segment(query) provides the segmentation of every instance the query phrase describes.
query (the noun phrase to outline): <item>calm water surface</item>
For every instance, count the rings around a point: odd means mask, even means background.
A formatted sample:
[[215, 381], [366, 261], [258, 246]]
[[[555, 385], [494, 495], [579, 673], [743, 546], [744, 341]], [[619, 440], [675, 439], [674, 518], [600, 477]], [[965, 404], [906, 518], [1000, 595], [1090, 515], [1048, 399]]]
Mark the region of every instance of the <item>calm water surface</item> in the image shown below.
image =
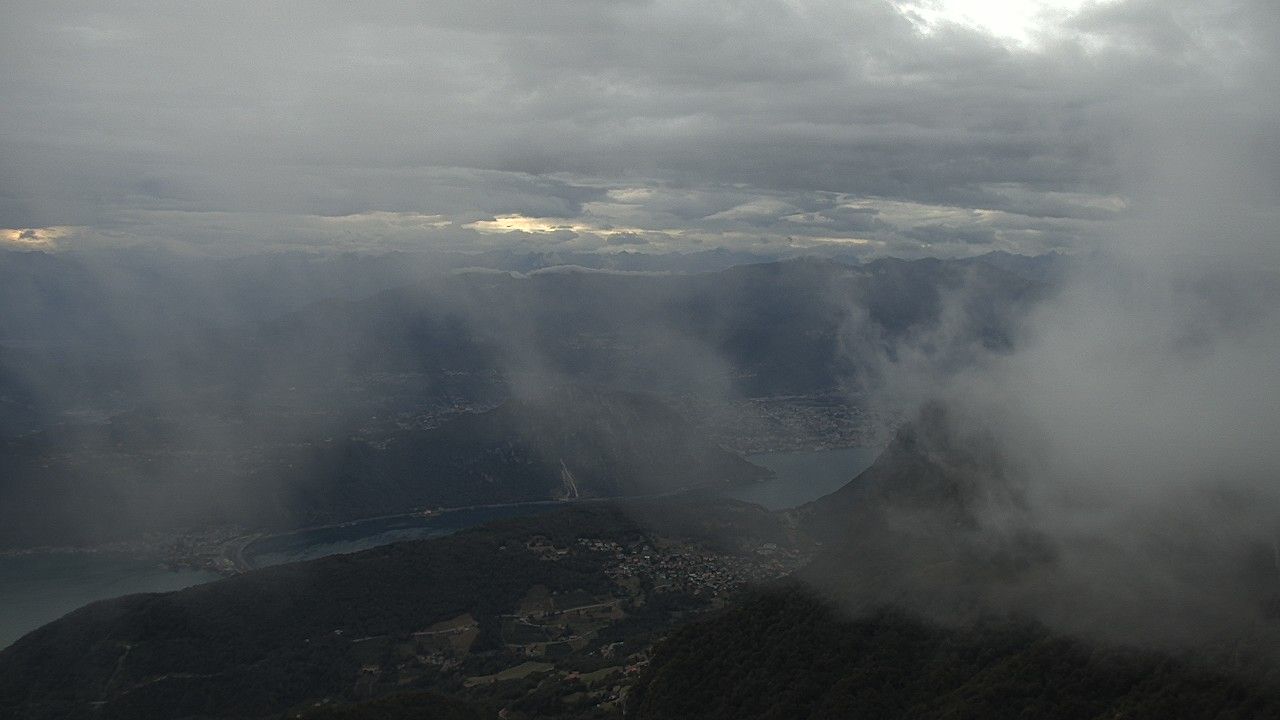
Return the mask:
[[125, 555], [77, 553], [48, 553], [0, 557], [0, 650], [26, 633], [90, 602], [132, 593], [171, 591], [217, 579], [216, 573], [197, 570], [170, 571], [155, 560], [144, 560]]
[[774, 471], [776, 478], [761, 483], [728, 491], [724, 494], [730, 497], [759, 504], [771, 510], [789, 509], [812, 501], [837, 490], [871, 465], [879, 453], [881, 448], [843, 448], [827, 450], [761, 454], [747, 457], [749, 461]]

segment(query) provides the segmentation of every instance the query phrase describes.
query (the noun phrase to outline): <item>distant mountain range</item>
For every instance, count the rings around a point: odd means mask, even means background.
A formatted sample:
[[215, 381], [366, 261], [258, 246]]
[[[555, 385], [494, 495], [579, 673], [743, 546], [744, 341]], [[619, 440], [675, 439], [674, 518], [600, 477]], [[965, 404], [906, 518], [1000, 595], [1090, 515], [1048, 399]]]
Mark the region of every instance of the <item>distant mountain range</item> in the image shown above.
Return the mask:
[[[454, 272], [463, 266], [505, 268], [514, 262], [504, 257], [417, 255], [269, 255], [220, 260], [137, 252], [48, 254], [0, 251], [0, 435], [16, 434], [35, 425], [64, 422], [68, 411], [110, 413], [217, 387], [213, 398], [242, 397], [286, 387], [333, 389], [378, 371], [420, 373], [437, 392], [504, 381], [514, 373], [558, 373], [574, 379], [604, 379], [627, 388], [697, 386], [726, 375], [734, 389], [752, 395], [784, 394], [847, 383], [857, 374], [859, 358], [843, 358], [849, 351], [880, 352], [938, 322], [943, 299], [958, 300], [961, 339], [996, 346], [1009, 341], [1011, 320], [1051, 289], [1067, 260], [1058, 256], [1026, 257], [995, 253], [969, 260], [878, 260], [861, 266], [815, 258], [745, 264], [754, 257], [718, 250], [695, 256], [723, 258], [723, 263], [685, 265], [685, 275], [625, 275], [565, 271], [516, 277], [506, 274]], [[524, 270], [564, 259], [579, 265], [680, 264], [693, 256], [591, 255], [516, 262]]]

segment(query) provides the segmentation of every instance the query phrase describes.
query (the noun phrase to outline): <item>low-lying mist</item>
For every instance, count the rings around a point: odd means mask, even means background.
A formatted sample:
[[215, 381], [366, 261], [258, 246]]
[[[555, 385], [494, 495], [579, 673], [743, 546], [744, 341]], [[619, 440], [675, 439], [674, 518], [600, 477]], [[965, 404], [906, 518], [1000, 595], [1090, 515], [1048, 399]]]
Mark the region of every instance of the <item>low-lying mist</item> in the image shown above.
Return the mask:
[[[1260, 68], [1275, 67], [1274, 41], [1249, 59], [1255, 74], [1237, 74], [1230, 85], [1218, 85], [1215, 62], [1197, 68], [1186, 93], [1173, 98], [1137, 89], [1122, 108], [1132, 129], [1117, 160], [1131, 207], [1102, 244], [1078, 256], [1055, 294], [1023, 316], [1007, 353], [977, 352], [975, 361], [952, 370], [938, 367], [930, 339], [957, 334], [946, 318], [878, 364], [878, 401], [890, 407], [930, 407], [919, 420], [910, 444], [928, 467], [953, 475], [931, 509], [900, 497], [876, 522], [901, 541], [884, 552], [895, 572], [874, 576], [889, 586], [867, 587], [869, 561], [853, 560], [841, 582], [856, 601], [898, 601], [943, 619], [994, 611], [1033, 618], [1057, 630], [1110, 640], [1175, 644], [1250, 640], [1274, 645], [1280, 584], [1280, 245], [1274, 204], [1280, 186], [1258, 139], [1274, 136], [1275, 89]], [[1243, 59], [1227, 54], [1217, 60], [1224, 67]]]
[[[557, 409], [553, 417], [598, 416], [601, 394], [572, 388], [648, 393], [681, 410], [703, 436], [742, 451], [862, 440], [873, 432], [873, 420], [852, 415], [832, 426], [830, 414], [815, 410], [815, 430], [786, 426], [758, 404], [780, 406], [794, 420], [795, 398], [838, 398], [847, 388], [861, 393], [878, 382], [868, 361], [947, 317], [955, 320], [957, 335], [928, 350], [940, 367], [956, 368], [976, 358], [973, 348], [1008, 349], [1011, 324], [1046, 293], [1046, 284], [1000, 266], [1018, 259], [883, 261], [857, 266], [813, 258], [738, 266], [710, 273], [624, 274], [563, 270], [556, 272], [454, 272], [456, 264], [485, 258], [264, 255], [223, 260], [125, 253], [12, 253], [2, 257], [7, 306], [16, 311], [0, 325], [0, 440], [10, 471], [0, 484], [7, 521], [0, 530], [0, 546], [81, 545], [212, 524], [281, 526], [391, 510], [389, 497], [412, 497], [445, 505], [484, 498], [403, 491], [409, 485], [457, 485], [455, 478], [434, 477], [410, 463], [443, 424], [513, 401]], [[639, 448], [668, 428], [636, 428], [633, 440]], [[334, 507], [315, 508], [320, 495], [334, 498]], [[841, 331], [857, 323], [857, 338]]]
[[[930, 386], [918, 371], [894, 377], [894, 401], [928, 395], [924, 413], [913, 419], [909, 447], [891, 446], [890, 453], [920, 455], [910, 473], [938, 472], [942, 479], [920, 481], [922, 487], [873, 489], [893, 495], [874, 527], [891, 535], [888, 559], [870, 577], [857, 567], [842, 579], [860, 603], [868, 599], [859, 583], [888, 583], [873, 590], [876, 601], [901, 602], [944, 620], [990, 611], [1034, 618], [1057, 630], [1123, 642], [1196, 643], [1241, 640], [1276, 622], [1280, 598], [1280, 458], [1275, 421], [1280, 402], [1280, 310], [1273, 278], [1249, 288], [1224, 287], [1203, 276], [1162, 277], [1119, 261], [1081, 271], [1055, 300], [1033, 311], [1014, 352], [991, 357]], [[892, 479], [908, 485], [918, 480], [895, 474]], [[869, 522], [855, 511], [847, 522]], [[862, 539], [869, 530], [852, 529], [852, 537]], [[888, 457], [885, 473], [901, 458]]]

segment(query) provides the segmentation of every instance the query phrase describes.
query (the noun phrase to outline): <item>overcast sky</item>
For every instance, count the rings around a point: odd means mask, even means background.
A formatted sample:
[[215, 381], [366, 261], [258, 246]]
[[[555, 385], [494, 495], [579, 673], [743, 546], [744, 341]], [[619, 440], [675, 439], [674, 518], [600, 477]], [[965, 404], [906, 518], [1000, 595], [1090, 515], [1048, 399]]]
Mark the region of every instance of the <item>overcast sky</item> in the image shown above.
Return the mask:
[[[224, 254], [285, 247], [398, 249], [515, 247], [646, 251], [837, 246], [873, 255], [969, 255], [998, 249], [1032, 253], [1087, 248], [1135, 213], [1155, 212], [1223, 187], [1191, 244], [1206, 244], [1221, 222], [1271, 229], [1280, 190], [1279, 9], [1274, 0], [1050, 0], [1015, 3], [864, 0], [591, 0], [375, 2], [75, 2], [7, 0], [0, 16], [0, 241], [32, 247], [159, 243]], [[1176, 179], [1207, 164], [1220, 167], [1190, 185]]]

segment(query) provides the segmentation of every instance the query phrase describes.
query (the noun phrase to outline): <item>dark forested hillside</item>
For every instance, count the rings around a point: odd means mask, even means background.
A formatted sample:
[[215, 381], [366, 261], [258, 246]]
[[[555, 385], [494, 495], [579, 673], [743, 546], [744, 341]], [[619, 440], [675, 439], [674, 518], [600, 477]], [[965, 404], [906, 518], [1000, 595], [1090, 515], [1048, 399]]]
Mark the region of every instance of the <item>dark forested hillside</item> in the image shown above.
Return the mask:
[[[273, 717], [328, 701], [345, 705], [412, 689], [445, 692], [495, 711], [506, 704], [525, 709], [512, 717], [582, 717], [575, 708], [616, 707], [618, 681], [655, 637], [688, 613], [706, 608], [743, 581], [785, 573], [794, 543], [784, 523], [757, 507], [729, 501], [687, 498], [681, 501], [582, 505], [534, 518], [524, 518], [435, 540], [394, 544], [359, 553], [270, 568], [174, 593], [137, 595], [91, 604], [25, 636], [0, 653], [0, 717], [29, 719], [82, 718]], [[753, 552], [767, 542], [770, 555]]]
[[485, 715], [469, 703], [433, 693], [407, 693], [367, 702], [305, 709], [295, 713], [290, 713], [288, 717], [303, 720], [482, 720]]
[[1149, 652], [1103, 649], [1049, 634], [1035, 625], [990, 622], [954, 628], [935, 626], [888, 610], [852, 619], [797, 585], [786, 585], [761, 594], [713, 619], [685, 627], [657, 647], [654, 660], [636, 686], [628, 706], [628, 717], [640, 720], [699, 718], [710, 720], [782, 720], [868, 718], [879, 720], [998, 720], [1020, 718], [1043, 720], [1204, 720], [1209, 718], [1247, 720], [1280, 717], [1280, 687], [1258, 680], [1228, 675]]

